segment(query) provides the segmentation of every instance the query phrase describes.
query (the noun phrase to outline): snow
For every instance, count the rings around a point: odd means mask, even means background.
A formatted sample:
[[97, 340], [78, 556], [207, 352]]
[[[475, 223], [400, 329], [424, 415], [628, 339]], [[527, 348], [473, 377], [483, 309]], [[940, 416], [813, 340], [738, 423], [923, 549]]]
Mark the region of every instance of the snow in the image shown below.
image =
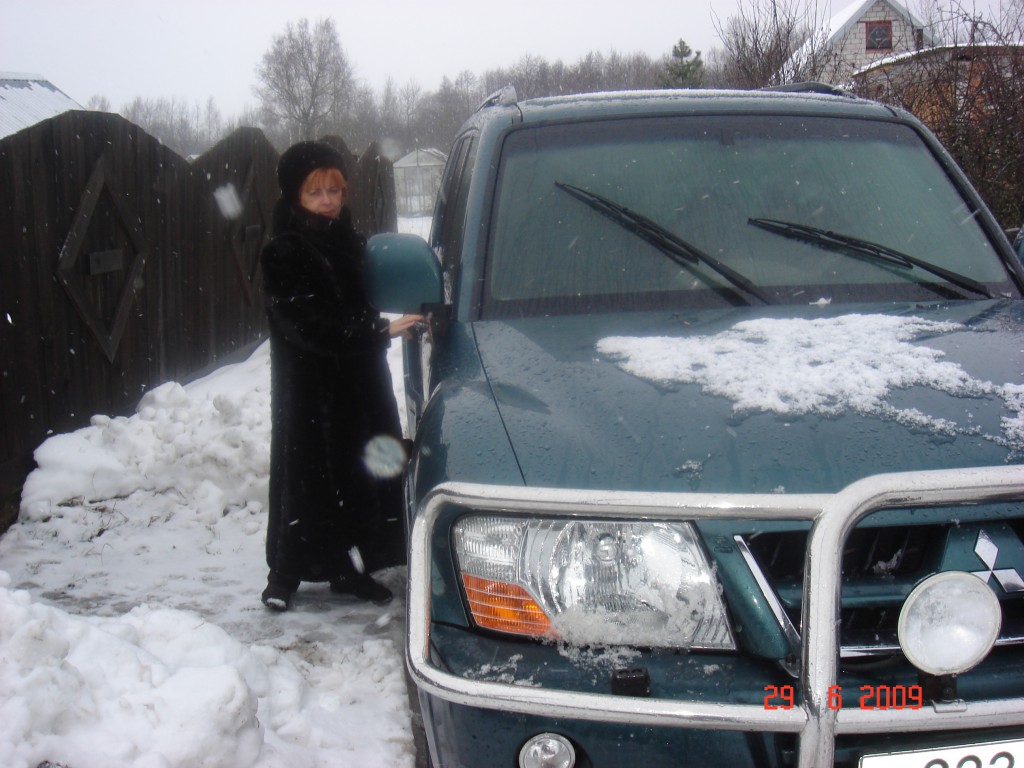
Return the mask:
[[[132, 417], [93, 416], [91, 426], [47, 440], [36, 452], [37, 465], [24, 489], [20, 519], [0, 540], [0, 764], [6, 768], [35, 768], [46, 761], [72, 768], [321, 768], [416, 765], [403, 662], [404, 568], [389, 569], [376, 575], [395, 592], [395, 601], [383, 608], [329, 592], [326, 584], [303, 584], [288, 614], [271, 613], [258, 600], [266, 578], [264, 553], [269, 455], [269, 357], [266, 343], [245, 360], [185, 386], [171, 381], [145, 394]], [[393, 343], [388, 355], [401, 404], [401, 346]], [[402, 220], [401, 230], [425, 234], [430, 220]]]
[[852, 314], [831, 318], [809, 319], [762, 319], [743, 322], [712, 336], [676, 338], [658, 337], [610, 337], [598, 341], [597, 351], [616, 360], [621, 369], [651, 381], [699, 384], [706, 392], [730, 399], [736, 413], [764, 412], [790, 416], [813, 414], [836, 416], [846, 411], [873, 414], [912, 427], [949, 435], [977, 433], [971, 423], [959, 424], [912, 409], [899, 408], [890, 401], [894, 392], [920, 386], [958, 397], [999, 397], [1013, 415], [1002, 417], [1002, 434], [983, 437], [1010, 448], [1012, 456], [1024, 453], [1024, 387], [1011, 382], [999, 385], [975, 378], [954, 362], [943, 360], [943, 352], [914, 340], [926, 337], [967, 330], [964, 326], [912, 317]]
[[44, 120], [61, 114], [70, 110], [80, 110], [84, 108], [47, 80], [44, 76], [30, 73], [0, 72], [0, 104], [4, 105], [0, 113], [0, 139], [4, 138]]
[[514, 654], [504, 663], [484, 663], [478, 669], [467, 672], [465, 676], [471, 679], [479, 679], [526, 687], [535, 687], [539, 685], [534, 680], [532, 676], [524, 678], [518, 676], [518, 665], [523, 659], [522, 654]]

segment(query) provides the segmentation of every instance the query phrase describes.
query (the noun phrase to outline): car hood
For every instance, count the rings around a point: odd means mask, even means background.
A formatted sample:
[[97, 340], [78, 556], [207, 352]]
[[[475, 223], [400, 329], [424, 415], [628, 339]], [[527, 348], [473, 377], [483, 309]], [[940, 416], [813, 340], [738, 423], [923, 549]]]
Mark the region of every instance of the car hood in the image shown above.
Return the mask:
[[604, 489], [722, 492], [833, 492], [860, 478], [880, 472], [1024, 463], [1024, 301], [998, 301], [924, 305], [772, 307], [684, 313], [637, 313], [477, 322], [474, 328], [480, 358], [523, 477], [528, 485]]

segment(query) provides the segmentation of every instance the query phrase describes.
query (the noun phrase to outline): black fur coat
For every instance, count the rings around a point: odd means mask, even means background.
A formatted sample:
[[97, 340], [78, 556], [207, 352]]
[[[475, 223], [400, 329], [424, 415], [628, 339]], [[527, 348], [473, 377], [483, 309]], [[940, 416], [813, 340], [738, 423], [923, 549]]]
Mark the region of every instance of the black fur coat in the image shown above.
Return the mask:
[[274, 212], [274, 237], [260, 254], [270, 331], [272, 426], [269, 522], [267, 536], [267, 560], [273, 574], [296, 587], [299, 581], [322, 581], [353, 574], [352, 547], [357, 547], [366, 572], [404, 562], [401, 478], [380, 479], [367, 469], [363, 455], [370, 440], [383, 434], [401, 440], [399, 420], [386, 354], [389, 343], [388, 323], [369, 303], [364, 286], [364, 240], [353, 228], [346, 211], [335, 221], [280, 202]]

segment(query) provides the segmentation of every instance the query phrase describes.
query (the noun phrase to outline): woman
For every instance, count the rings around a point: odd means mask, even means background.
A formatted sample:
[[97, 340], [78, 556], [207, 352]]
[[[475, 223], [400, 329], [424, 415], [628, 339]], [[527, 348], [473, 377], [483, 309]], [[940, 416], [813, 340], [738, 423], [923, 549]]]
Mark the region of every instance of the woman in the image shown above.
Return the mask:
[[[401, 433], [386, 353], [391, 337], [409, 334], [422, 317], [411, 314], [389, 323], [369, 304], [364, 285], [364, 240], [354, 229], [345, 206], [347, 190], [343, 156], [325, 142], [302, 142], [286, 150], [277, 165], [281, 196], [274, 209], [272, 239], [261, 255], [271, 343], [271, 387], [272, 433], [267, 558], [270, 572], [262, 600], [271, 610], [286, 611], [301, 581], [329, 581], [331, 590], [383, 604], [391, 600], [392, 592], [369, 575], [373, 570], [405, 562], [401, 504]], [[368, 453], [391, 455], [392, 472], [366, 461]]]

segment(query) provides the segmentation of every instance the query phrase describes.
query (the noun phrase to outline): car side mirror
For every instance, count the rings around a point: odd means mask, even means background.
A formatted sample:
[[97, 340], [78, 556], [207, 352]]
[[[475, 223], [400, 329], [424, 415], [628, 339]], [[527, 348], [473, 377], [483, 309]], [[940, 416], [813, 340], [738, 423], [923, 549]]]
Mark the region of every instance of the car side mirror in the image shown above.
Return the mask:
[[443, 299], [442, 280], [439, 263], [431, 248], [420, 236], [409, 234], [386, 233], [373, 236], [368, 241], [366, 251], [368, 272], [367, 277], [369, 296], [372, 305], [381, 312], [404, 314], [419, 313], [423, 304], [437, 304]]

